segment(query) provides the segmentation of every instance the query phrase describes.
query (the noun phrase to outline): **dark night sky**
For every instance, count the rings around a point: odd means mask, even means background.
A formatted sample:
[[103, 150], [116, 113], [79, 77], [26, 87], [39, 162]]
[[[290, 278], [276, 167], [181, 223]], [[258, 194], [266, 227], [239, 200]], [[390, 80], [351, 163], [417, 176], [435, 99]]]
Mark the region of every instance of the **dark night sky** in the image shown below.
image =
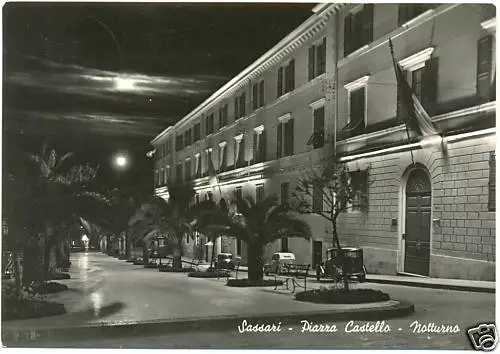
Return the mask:
[[15, 150], [38, 150], [42, 140], [49, 138], [53, 146], [65, 151], [74, 151], [80, 159], [101, 165], [103, 183], [115, 183], [116, 175], [110, 167], [110, 160], [116, 151], [128, 151], [133, 162], [129, 170], [119, 176], [122, 183], [141, 183], [151, 188], [152, 162], [144, 156], [150, 148], [149, 141], [164, 128], [180, 119], [227, 81], [251, 63], [311, 15], [312, 4], [285, 3], [265, 4], [107, 3], [9, 3], [3, 7], [4, 74], [3, 79], [3, 141], [4, 163]]

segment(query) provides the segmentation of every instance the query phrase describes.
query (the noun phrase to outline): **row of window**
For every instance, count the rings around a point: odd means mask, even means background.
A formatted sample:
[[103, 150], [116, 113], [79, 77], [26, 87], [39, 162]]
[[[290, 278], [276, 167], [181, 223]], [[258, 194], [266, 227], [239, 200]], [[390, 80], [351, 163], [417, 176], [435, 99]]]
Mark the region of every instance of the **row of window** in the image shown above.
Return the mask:
[[[228, 152], [226, 143], [219, 144], [217, 153], [219, 164], [217, 168], [217, 172], [223, 172], [235, 168], [239, 168], [266, 161], [268, 154], [267, 148], [268, 140], [267, 133], [263, 126], [256, 128], [253, 134], [253, 158], [248, 161], [245, 157], [247, 139], [247, 135], [241, 134], [235, 137], [233, 145], [234, 157], [233, 165], [229, 166], [227, 156]], [[209, 172], [209, 163], [212, 163], [212, 149], [205, 149], [205, 159], [199, 153], [194, 156], [194, 166], [191, 163], [191, 158], [186, 159], [184, 162], [178, 162], [176, 166], [176, 172], [175, 176], [177, 182], [186, 181], [207, 176]], [[294, 119], [289, 116], [278, 124], [276, 135], [277, 148], [275, 157], [279, 158], [294, 155], [294, 141], [295, 137], [294, 124]], [[324, 147], [325, 137], [325, 112], [324, 107], [319, 107], [313, 110], [313, 133], [307, 143], [315, 149]], [[167, 176], [170, 166], [165, 169], [158, 170], [155, 184], [156, 186], [167, 184], [171, 179]], [[192, 168], [194, 167], [194, 174]]]
[[[367, 45], [373, 41], [374, 12], [374, 4], [366, 4], [355, 7], [344, 19], [344, 56], [346, 56], [360, 48]], [[400, 4], [398, 12], [398, 25], [402, 25], [412, 19], [435, 6], [431, 4]]]
[[[403, 71], [407, 81], [413, 92], [427, 112], [431, 115], [435, 114], [437, 110], [437, 102], [438, 88], [437, 84], [438, 72], [438, 57], [432, 57], [420, 65], [408, 68]], [[478, 40], [477, 61], [477, 75], [476, 94], [478, 102], [480, 103], [496, 99], [495, 90], [495, 78], [492, 70], [493, 66], [492, 59], [493, 61], [493, 35], [488, 35]], [[366, 86], [369, 82], [367, 80], [363, 86], [352, 90], [348, 90], [348, 123], [342, 130], [345, 138], [361, 135], [367, 132], [367, 91]], [[404, 104], [397, 89], [397, 115], [398, 121], [403, 122], [402, 116], [404, 113]]]
[[[309, 81], [326, 72], [326, 37], [320, 43], [312, 45], [309, 49], [309, 60], [308, 64], [309, 76]], [[291, 59], [287, 64], [278, 68], [277, 75], [277, 98], [295, 89], [295, 60]], [[188, 128], [184, 133], [177, 134], [175, 138], [175, 152], [181, 151], [184, 148], [189, 146], [201, 139], [201, 130], [200, 123], [196, 123], [192, 128]], [[252, 108], [254, 111], [265, 105], [265, 80], [262, 79], [252, 85]], [[243, 92], [234, 98], [233, 103], [234, 120], [247, 116], [247, 107], [246, 92]], [[221, 129], [229, 124], [228, 118], [229, 114], [228, 104], [226, 103], [219, 107], [218, 112], [218, 129]], [[216, 128], [215, 126], [214, 113], [211, 113], [204, 118], [204, 131], [206, 135], [214, 134]], [[170, 141], [168, 141], [162, 146], [158, 156], [161, 157], [168, 155], [171, 152]]]

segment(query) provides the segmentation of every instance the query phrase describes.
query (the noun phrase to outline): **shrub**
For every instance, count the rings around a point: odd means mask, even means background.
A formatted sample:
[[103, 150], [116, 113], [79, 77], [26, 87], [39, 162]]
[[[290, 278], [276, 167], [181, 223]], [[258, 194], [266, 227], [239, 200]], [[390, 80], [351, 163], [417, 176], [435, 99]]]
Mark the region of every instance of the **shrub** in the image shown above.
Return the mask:
[[6, 284], [2, 284], [2, 320], [6, 320], [23, 319], [57, 315], [63, 314], [66, 312], [63, 304], [51, 302], [43, 301], [23, 291], [18, 299], [15, 295], [15, 285], [8, 283]]
[[229, 279], [227, 283], [227, 286], [234, 287], [257, 287], [274, 286], [278, 286], [283, 285], [283, 280], [264, 279], [257, 282], [250, 281], [249, 279]]
[[191, 272], [187, 275], [190, 277], [201, 278], [226, 278], [230, 276], [230, 273], [227, 271], [193, 271], [195, 272]]
[[66, 285], [55, 282], [43, 282], [45, 283], [38, 284], [33, 286], [32, 289], [34, 293], [43, 294], [57, 293], [69, 289]]
[[185, 267], [181, 268], [173, 268], [169, 266], [163, 266], [159, 268], [160, 273], [161, 272], [177, 272], [181, 273], [192, 272], [194, 271], [194, 268], [190, 267], [186, 268]]
[[70, 274], [66, 273], [56, 272], [54, 272], [50, 274], [49, 273], [48, 280], [60, 280], [69, 279], [71, 278]]
[[154, 263], [147, 263], [149, 264], [145, 264], [144, 267], [147, 268], [158, 268], [158, 264]]
[[381, 291], [372, 289], [360, 289], [348, 290], [336, 288], [321, 288], [319, 289], [310, 290], [298, 293], [295, 296], [296, 300], [317, 303], [340, 304], [355, 304], [377, 302], [386, 301], [390, 300], [389, 295]]

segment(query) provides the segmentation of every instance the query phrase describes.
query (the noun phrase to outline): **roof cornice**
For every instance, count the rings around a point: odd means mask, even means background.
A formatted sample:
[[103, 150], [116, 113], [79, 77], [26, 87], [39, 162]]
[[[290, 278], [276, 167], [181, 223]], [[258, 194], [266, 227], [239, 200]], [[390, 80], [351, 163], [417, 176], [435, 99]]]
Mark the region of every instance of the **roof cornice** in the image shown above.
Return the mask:
[[313, 8], [314, 14], [274, 46], [241, 72], [230, 80], [215, 92], [208, 98], [174, 125], [167, 128], [154, 138], [151, 142], [153, 144], [167, 134], [170, 128], [180, 127], [204, 111], [209, 109], [220, 101], [224, 99], [245, 85], [251, 80], [259, 76], [268, 69], [278, 63], [287, 56], [304, 43], [319, 33], [325, 26], [327, 21], [334, 12], [344, 6], [344, 4], [338, 3], [322, 3]]

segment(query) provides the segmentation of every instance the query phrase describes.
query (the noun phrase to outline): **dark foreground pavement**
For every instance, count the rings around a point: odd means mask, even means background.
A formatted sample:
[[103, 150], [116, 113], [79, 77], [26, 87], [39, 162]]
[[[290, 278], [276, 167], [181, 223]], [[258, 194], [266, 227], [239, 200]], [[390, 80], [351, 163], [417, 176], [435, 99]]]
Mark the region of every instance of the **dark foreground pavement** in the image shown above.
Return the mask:
[[[164, 327], [149, 331], [122, 331], [74, 338], [68, 337], [22, 342], [15, 345], [41, 347], [157, 348], [327, 348], [380, 349], [384, 348], [417, 349], [429, 348], [458, 349], [471, 349], [466, 334], [466, 329], [479, 323], [485, 323], [494, 321], [495, 304], [494, 294], [420, 288], [382, 284], [363, 284], [357, 286], [379, 289], [390, 294], [392, 299], [403, 299], [415, 304], [415, 312], [410, 316], [398, 319], [386, 319], [384, 323], [391, 328], [386, 332], [345, 332], [349, 318], [308, 317], [308, 313], [331, 310], [331, 306], [295, 302], [290, 292], [282, 291], [277, 293], [269, 289], [246, 289], [226, 288], [224, 280], [192, 279], [183, 274], [160, 273], [156, 270], [147, 269], [97, 254], [91, 254], [74, 261], [86, 263], [79, 265], [87, 270], [69, 281], [79, 289], [73, 301], [69, 301], [70, 314], [31, 321], [4, 322], [2, 328], [25, 328], [45, 326], [58, 322], [62, 325], [111, 323], [118, 324], [128, 321], [155, 320], [180, 317], [234, 315], [242, 316], [229, 327], [219, 328], [215, 326], [189, 327], [181, 331], [174, 327]], [[283, 308], [288, 312], [305, 311], [300, 315], [283, 323], [280, 332], [268, 333], [240, 333], [238, 327], [247, 315], [250, 323], [253, 314], [263, 312], [273, 313], [282, 312]], [[415, 321], [422, 325], [434, 324], [459, 328], [457, 333], [446, 333], [414, 332]], [[302, 332], [302, 320], [336, 327], [337, 332], [323, 333]], [[353, 330], [366, 323], [353, 317], [356, 321], [346, 329]], [[266, 319], [258, 322], [279, 325], [279, 320]], [[71, 296], [70, 292], [58, 296]], [[374, 317], [370, 324], [377, 323]], [[119, 301], [121, 306], [112, 305]]]

